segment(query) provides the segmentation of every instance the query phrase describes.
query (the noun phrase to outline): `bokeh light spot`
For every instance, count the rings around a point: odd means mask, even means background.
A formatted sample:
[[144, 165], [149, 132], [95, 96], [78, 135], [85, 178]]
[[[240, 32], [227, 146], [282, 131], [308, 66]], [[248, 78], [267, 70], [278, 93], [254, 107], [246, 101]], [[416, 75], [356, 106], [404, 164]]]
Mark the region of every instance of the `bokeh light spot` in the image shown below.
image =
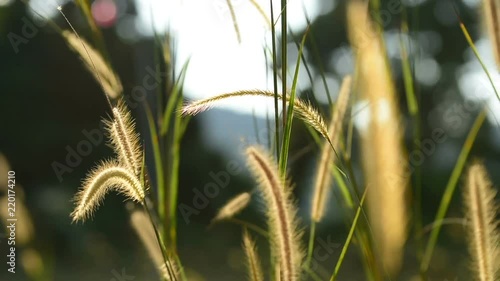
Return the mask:
[[116, 21], [117, 17], [117, 7], [113, 0], [98, 0], [93, 3], [91, 9], [93, 18], [99, 26], [104, 27], [108, 27], [113, 26]]

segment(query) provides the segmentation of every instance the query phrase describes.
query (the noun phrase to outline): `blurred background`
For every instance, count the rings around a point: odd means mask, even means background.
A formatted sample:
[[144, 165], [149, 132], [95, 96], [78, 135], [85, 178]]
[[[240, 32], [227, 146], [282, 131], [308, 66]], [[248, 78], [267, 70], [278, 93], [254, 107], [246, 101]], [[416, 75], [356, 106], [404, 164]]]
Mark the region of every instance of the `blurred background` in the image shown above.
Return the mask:
[[[112, 151], [104, 141], [91, 142], [100, 135], [101, 120], [111, 114], [100, 87], [47, 19], [64, 29], [70, 28], [56, 9], [59, 4], [79, 34], [90, 40], [90, 30], [77, 6], [69, 0], [29, 1], [0, 0], [0, 154], [1, 186], [6, 180], [8, 167], [16, 172], [17, 201], [25, 204], [33, 223], [18, 228], [18, 238], [25, 233], [26, 245], [19, 246], [17, 274], [9, 274], [5, 263], [7, 248], [5, 236], [0, 237], [0, 281], [30, 280], [21, 264], [34, 268], [44, 267], [39, 280], [121, 280], [115, 275], [124, 272], [138, 280], [158, 280], [153, 266], [130, 224], [124, 198], [114, 193], [109, 194], [93, 219], [83, 224], [71, 224], [72, 198], [86, 174], [98, 161], [112, 156]], [[412, 124], [407, 112], [401, 70], [400, 41], [409, 46], [421, 114], [423, 139], [429, 139], [435, 130], [443, 131], [447, 140], [438, 144], [417, 163], [422, 169], [422, 176], [425, 225], [431, 223], [466, 134], [484, 102], [489, 106], [488, 121], [482, 128], [471, 155], [484, 160], [490, 172], [499, 170], [500, 136], [499, 119], [500, 106], [485, 75], [460, 30], [459, 17], [466, 26], [496, 84], [500, 80], [480, 14], [480, 0], [382, 0], [382, 25], [385, 30], [385, 39], [407, 131], [407, 147], [411, 147]], [[125, 96], [131, 97], [141, 89], [147, 94], [141, 101], [155, 107], [155, 88], [144, 89], [144, 81], [156, 71], [153, 34], [170, 32], [177, 70], [190, 58], [184, 91], [186, 99], [197, 99], [240, 89], [272, 89], [271, 64], [263, 49], [271, 37], [268, 23], [246, 0], [233, 1], [241, 33], [241, 44], [237, 39], [226, 1], [92, 0], [92, 15], [101, 30], [114, 68], [123, 82]], [[230, 178], [229, 184], [198, 213], [186, 218], [179, 214], [178, 250], [180, 256], [193, 280], [245, 280], [240, 226], [228, 223], [207, 228], [216, 211], [232, 196], [252, 189], [254, 183], [246, 170], [242, 150], [249, 143], [268, 144], [267, 116], [273, 116], [272, 102], [258, 99], [239, 99], [234, 102], [192, 118], [181, 146], [179, 204], [193, 205], [194, 190], [214, 181], [211, 173], [227, 172], [229, 162], [242, 170]], [[354, 73], [354, 57], [347, 40], [345, 21], [345, 2], [338, 0], [289, 0], [290, 30], [288, 64], [292, 74], [297, 58], [297, 46], [310, 18], [311, 29], [304, 53], [309, 72], [302, 66], [298, 85], [301, 97], [312, 101], [324, 112], [328, 112], [328, 92], [334, 100], [343, 76]], [[308, 226], [312, 176], [318, 157], [318, 149], [301, 122], [294, 122], [290, 167], [303, 225]], [[445, 225], [430, 270], [432, 280], [467, 280], [467, 257], [462, 224]], [[318, 228], [317, 237], [335, 246], [324, 250], [328, 257], [318, 262], [329, 271], [319, 273], [329, 277], [348, 231], [337, 198], [333, 195], [326, 220]], [[340, 274], [341, 280], [365, 280], [354, 246]], [[401, 280], [412, 280], [418, 273], [413, 242], [410, 238]], [[146, 147], [150, 139], [143, 105], [135, 102], [131, 107]], [[259, 225], [264, 225], [262, 203], [257, 199], [240, 216]], [[361, 131], [367, 120], [360, 103], [353, 112], [356, 128]], [[448, 214], [450, 218], [463, 218], [459, 197], [455, 197]], [[400, 28], [404, 12], [409, 16], [410, 34], [401, 34]], [[92, 143], [89, 152], [74, 158], [69, 157], [81, 148], [83, 142]], [[261, 237], [257, 241], [263, 257], [268, 257], [265, 239]], [[258, 1], [267, 14], [269, 9], [269, 1]], [[361, 179], [362, 173], [359, 161], [355, 161], [355, 168]], [[354, 134], [354, 156], [358, 155], [357, 138]], [[491, 172], [493, 182], [500, 182], [500, 175]], [[393, 9], [394, 2], [405, 9]]]

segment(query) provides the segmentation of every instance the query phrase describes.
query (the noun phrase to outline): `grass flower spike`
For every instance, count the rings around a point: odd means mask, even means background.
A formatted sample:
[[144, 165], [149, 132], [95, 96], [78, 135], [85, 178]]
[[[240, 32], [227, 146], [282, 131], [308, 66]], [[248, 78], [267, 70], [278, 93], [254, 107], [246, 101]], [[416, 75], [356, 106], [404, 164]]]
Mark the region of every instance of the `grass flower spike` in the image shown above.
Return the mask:
[[251, 199], [251, 194], [247, 192], [240, 194], [233, 198], [228, 202], [221, 208], [212, 222], [215, 222], [223, 220], [230, 218], [234, 216], [240, 212], [245, 208], [247, 207]]
[[351, 77], [349, 76], [344, 78], [335, 107], [332, 114], [331, 121], [329, 125], [329, 136], [332, 142], [332, 146], [326, 141], [323, 145], [320, 160], [315, 177], [314, 184], [314, 190], [311, 214], [312, 220], [316, 222], [320, 221], [324, 215], [325, 211], [325, 207], [327, 200], [328, 188], [331, 186], [332, 178], [331, 168], [334, 163], [334, 160], [332, 147], [336, 149], [337, 152], [340, 134], [345, 113], [348, 105], [351, 82]]
[[135, 126], [131, 117], [124, 104], [120, 101], [116, 107], [113, 107], [113, 114], [114, 118], [110, 121], [105, 121], [106, 127], [110, 136], [112, 145], [115, 151], [118, 156], [117, 160], [108, 161], [103, 163], [91, 172], [84, 181], [83, 186], [75, 197], [76, 207], [71, 216], [73, 221], [84, 220], [91, 216], [93, 212], [99, 205], [106, 193], [111, 190], [116, 190], [137, 202], [141, 202], [145, 199], [146, 188], [143, 184], [139, 175], [142, 163], [141, 159], [142, 155], [139, 144], [139, 137], [135, 130]]
[[[205, 111], [217, 105], [217, 103], [230, 98], [246, 96], [257, 96], [274, 98], [275, 94], [271, 91], [255, 90], [245, 90], [222, 94], [213, 97], [192, 102], [184, 106], [180, 112], [184, 115], [195, 115]], [[295, 97], [294, 102], [294, 114], [296, 114], [307, 124], [316, 130], [326, 139], [331, 142], [328, 136], [328, 131], [322, 116], [309, 104]], [[278, 99], [282, 100], [283, 96], [278, 94]], [[288, 102], [290, 97], [285, 97]]]
[[119, 161], [133, 173], [138, 176], [140, 172], [142, 163], [142, 154], [139, 142], [139, 136], [136, 132], [135, 125], [129, 112], [121, 100], [118, 105], [112, 109], [114, 120], [106, 122], [107, 129], [110, 135], [112, 146], [118, 155]]
[[245, 229], [243, 237], [243, 247], [245, 252], [249, 278], [247, 279], [250, 281], [263, 281], [264, 277], [260, 263], [255, 244], [251, 238], [249, 233]]
[[473, 268], [477, 281], [495, 281], [500, 280], [500, 265], [499, 261], [500, 255], [500, 235], [496, 218], [498, 207], [495, 203], [495, 192], [489, 179], [485, 168], [481, 163], [476, 162], [472, 164], [467, 173], [466, 183], [464, 193], [464, 201], [466, 208], [465, 214], [468, 221], [467, 230], [468, 230], [469, 248], [472, 259]]
[[389, 274], [394, 276], [401, 268], [403, 256], [403, 249], [407, 236], [408, 211], [405, 199], [408, 188], [408, 173], [407, 168], [401, 160], [406, 153], [403, 146], [403, 135], [404, 129], [400, 124], [401, 117], [398, 108], [395, 89], [384, 47], [381, 39], [382, 35], [377, 32], [369, 16], [367, 2], [358, 0], [350, 0], [347, 7], [347, 18], [350, 42], [354, 49], [357, 60], [356, 64], [358, 73], [357, 86], [363, 99], [369, 103], [370, 120], [366, 130], [361, 130], [363, 163], [365, 174], [365, 184], [370, 187], [367, 198], [369, 218], [373, 232], [374, 244], [380, 257], [381, 265]]
[[249, 165], [254, 176], [258, 179], [259, 187], [263, 195], [267, 208], [268, 225], [269, 225], [273, 253], [280, 268], [280, 275], [283, 281], [295, 281], [300, 279], [300, 270], [302, 262], [303, 254], [299, 245], [299, 233], [297, 229], [296, 214], [296, 209], [291, 198], [290, 189], [281, 179], [279, 175], [278, 168], [273, 161], [271, 157], [260, 149], [255, 147], [249, 147], [246, 152]]
[[135, 201], [140, 202], [145, 198], [145, 190], [138, 178], [127, 169], [123, 168], [117, 163], [113, 161], [109, 161], [103, 163], [88, 175], [84, 182], [83, 186], [76, 196], [76, 207], [71, 216], [74, 221], [84, 220], [90, 217], [95, 209], [98, 207], [104, 196], [109, 190], [116, 190], [125, 195], [129, 198]]

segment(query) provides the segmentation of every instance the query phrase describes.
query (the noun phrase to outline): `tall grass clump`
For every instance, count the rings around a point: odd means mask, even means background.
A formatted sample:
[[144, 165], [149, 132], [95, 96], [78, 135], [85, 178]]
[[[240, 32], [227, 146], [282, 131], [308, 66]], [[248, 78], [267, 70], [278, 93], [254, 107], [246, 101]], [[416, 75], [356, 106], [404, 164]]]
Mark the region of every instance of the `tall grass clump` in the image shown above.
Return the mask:
[[[356, 61], [355, 72], [344, 77], [337, 99], [333, 104], [322, 67], [320, 73], [328, 95], [328, 126], [317, 104], [312, 104], [302, 95], [298, 86], [299, 70], [306, 42], [312, 37], [312, 26], [307, 26], [300, 43], [296, 42], [299, 52], [293, 75], [287, 73], [288, 38], [287, 1], [282, 0], [279, 13], [271, 9], [271, 19], [255, 0], [249, 1], [270, 25], [272, 40], [271, 52], [274, 90], [258, 89], [245, 89], [185, 103], [183, 85], [189, 64], [187, 60], [178, 74], [175, 70], [175, 59], [169, 37], [155, 34], [154, 55], [157, 70], [166, 69], [173, 71], [167, 78], [155, 77], [161, 86], [155, 89], [156, 104], [152, 108], [147, 102], [143, 103], [151, 143], [143, 143], [131, 113], [122, 99], [123, 87], [105, 52], [102, 36], [91, 18], [88, 1], [77, 1], [91, 28], [94, 42], [89, 43], [74, 31], [61, 31], [61, 36], [77, 54], [102, 88], [110, 108], [110, 116], [104, 123], [114, 156], [98, 164], [88, 173], [74, 199], [75, 206], [70, 215], [74, 222], [86, 221], [92, 217], [108, 192], [116, 191], [132, 201], [130, 222], [144, 246], [161, 279], [169, 281], [188, 281], [177, 250], [177, 217], [181, 148], [181, 141], [191, 117], [238, 97], [262, 97], [274, 99], [275, 133], [269, 136], [269, 148], [247, 145], [244, 152], [250, 173], [257, 184], [255, 189], [238, 194], [223, 205], [210, 223], [209, 228], [216, 223], [234, 223], [242, 227], [242, 261], [246, 266], [248, 280], [295, 281], [311, 278], [316, 281], [337, 279], [350, 253], [351, 245], [357, 249], [366, 279], [372, 281], [399, 280], [409, 228], [413, 226], [419, 242], [416, 249], [422, 280], [426, 279], [428, 266], [456, 186], [478, 132], [486, 117], [484, 110], [479, 114], [470, 131], [446, 187], [425, 250], [422, 244], [425, 236], [421, 208], [415, 207], [415, 223], [411, 226], [409, 206], [421, 206], [420, 187], [415, 188], [416, 202], [408, 202], [409, 172], [403, 140], [404, 127], [383, 35], [384, 30], [372, 20], [380, 20], [380, 1], [349, 0], [346, 4], [347, 33]], [[495, 194], [484, 167], [475, 161], [467, 171], [463, 196], [472, 264], [476, 279], [482, 281], [499, 280], [499, 239]], [[303, 233], [289, 175], [294, 169], [287, 160], [295, 152], [291, 142], [294, 116], [304, 122], [320, 153], [307, 193], [312, 194], [308, 216], [310, 223], [308, 248], [305, 252]], [[328, 206], [337, 203], [342, 210], [346, 233], [340, 253], [329, 253], [328, 259], [335, 259], [330, 269], [313, 262], [317, 225], [326, 221]], [[420, 124], [418, 104], [413, 83], [411, 62], [405, 45], [401, 40], [401, 59], [409, 112], [417, 128]], [[369, 117], [367, 127], [359, 129], [360, 157], [352, 157], [353, 135], [352, 104], [366, 102]], [[265, 214], [265, 226], [238, 217], [257, 193], [261, 195]], [[484, 0], [489, 30], [494, 42], [498, 41], [498, 2]], [[263, 264], [256, 247], [257, 235], [269, 241], [269, 264]], [[241, 42], [237, 11], [232, 0], [226, 0], [237, 38]], [[331, 197], [333, 183], [343, 197], [335, 201]], [[415, 143], [420, 139], [420, 131], [413, 131]], [[281, 40], [279, 44], [276, 28], [281, 25]], [[470, 44], [470, 37], [462, 23], [461, 28]], [[338, 228], [324, 228], [328, 234], [335, 233]], [[415, 185], [420, 186], [421, 180], [416, 178]], [[497, 60], [499, 44], [495, 43]], [[422, 177], [418, 168], [415, 176]], [[146, 162], [145, 155], [153, 155]], [[355, 169], [360, 165], [362, 174]]]

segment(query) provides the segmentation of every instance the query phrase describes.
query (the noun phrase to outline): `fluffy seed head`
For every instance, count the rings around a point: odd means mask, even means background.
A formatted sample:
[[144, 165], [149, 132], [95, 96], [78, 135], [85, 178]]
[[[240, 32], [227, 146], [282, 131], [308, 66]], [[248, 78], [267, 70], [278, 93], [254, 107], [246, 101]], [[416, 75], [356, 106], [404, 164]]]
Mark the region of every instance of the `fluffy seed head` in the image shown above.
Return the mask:
[[141, 170], [142, 160], [142, 154], [139, 142], [139, 136], [136, 132], [135, 125], [130, 113], [127, 109], [125, 104], [121, 101], [120, 101], [117, 106], [112, 109], [113, 115], [112, 121], [106, 121], [106, 127], [110, 136], [112, 146], [118, 156], [118, 162], [131, 171], [134, 175], [138, 176]]
[[224, 205], [219, 211], [213, 221], [214, 222], [223, 220], [228, 219], [234, 216], [240, 212], [247, 207], [251, 199], [251, 194], [247, 192], [240, 194], [233, 198]]
[[338, 144], [342, 125], [348, 104], [351, 82], [351, 77], [348, 76], [344, 78], [337, 101], [334, 108], [329, 126], [329, 136], [332, 141], [332, 145], [331, 147], [327, 141], [323, 144], [321, 156], [314, 182], [314, 189], [311, 216], [312, 220], [316, 222], [320, 222], [324, 215], [328, 196], [328, 189], [331, 185], [332, 179], [331, 167], [333, 166], [335, 158], [333, 156], [332, 147], [333, 146], [337, 152], [338, 150]]
[[263, 281], [264, 277], [263, 273], [257, 252], [255, 244], [249, 234], [245, 229], [243, 237], [243, 247], [246, 257], [246, 262], [247, 266], [248, 274], [249, 275], [248, 280], [253, 281]]
[[[229, 98], [248, 96], [258, 96], [274, 98], [274, 92], [261, 90], [244, 90], [218, 95], [213, 97], [192, 102], [184, 106], [180, 112], [184, 115], [195, 115], [211, 108], [217, 105], [217, 103]], [[324, 138], [330, 142], [326, 125], [321, 115], [310, 104], [295, 97], [294, 102], [294, 113], [307, 124], [319, 132]], [[278, 94], [278, 99], [282, 100], [283, 96]], [[286, 100], [289, 101], [289, 97], [285, 96]]]
[[115, 161], [109, 161], [101, 164], [88, 175], [84, 182], [82, 187], [75, 197], [76, 206], [74, 210], [71, 214], [73, 221], [84, 220], [91, 216], [94, 211], [99, 205], [108, 191], [113, 189], [123, 194], [133, 200], [139, 202], [143, 200], [145, 196], [145, 190], [138, 178], [127, 169], [120, 166]]
[[480, 162], [474, 162], [467, 172], [466, 185], [464, 191], [465, 215], [468, 221], [467, 227], [469, 246], [469, 250], [472, 260], [473, 270], [476, 276], [476, 280], [483, 281], [494, 281], [500, 279], [500, 265], [499, 261], [500, 255], [500, 235], [496, 218], [498, 207], [495, 202], [495, 197], [496, 193], [493, 188], [485, 168]]
[[279, 174], [278, 168], [271, 157], [261, 149], [254, 147], [249, 147], [246, 151], [249, 166], [253, 174], [257, 179], [267, 207], [268, 224], [270, 229], [273, 254], [276, 258], [280, 267], [282, 280], [291, 281], [299, 280], [300, 276], [300, 271], [303, 255], [299, 241], [300, 234], [297, 229], [296, 214], [296, 209], [291, 198], [290, 189], [281, 178]]
[[386, 58], [385, 50], [378, 34], [369, 16], [367, 3], [364, 1], [350, 0], [347, 6], [347, 18], [351, 44], [356, 52], [359, 79], [357, 88], [364, 99], [369, 102], [370, 118], [367, 131], [361, 131], [363, 163], [365, 174], [365, 183], [372, 190], [368, 194], [367, 200], [369, 217], [372, 225], [374, 240], [382, 264], [389, 274], [394, 275], [400, 270], [403, 253], [403, 249], [407, 236], [408, 209], [405, 200], [408, 183], [408, 174], [404, 159], [406, 153], [403, 148], [402, 135], [403, 129], [400, 125], [400, 116], [394, 85]]

